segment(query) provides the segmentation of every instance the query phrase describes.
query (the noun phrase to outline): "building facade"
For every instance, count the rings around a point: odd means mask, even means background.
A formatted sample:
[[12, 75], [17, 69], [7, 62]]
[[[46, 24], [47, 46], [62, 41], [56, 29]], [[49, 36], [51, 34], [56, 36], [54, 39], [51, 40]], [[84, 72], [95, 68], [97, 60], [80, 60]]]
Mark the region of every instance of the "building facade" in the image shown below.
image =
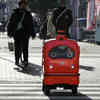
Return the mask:
[[[74, 39], [79, 40], [82, 38], [81, 32], [81, 28], [84, 26], [81, 25], [80, 27], [80, 24], [79, 19], [86, 18], [87, 18], [87, 10], [88, 6], [87, 8], [88, 2], [88, 0], [70, 0], [70, 6], [72, 10], [73, 16], [73, 20], [74, 18], [73, 24], [71, 30], [71, 34]], [[86, 22], [85, 25], [84, 27], [86, 27]]]
[[7, 21], [13, 10], [14, 9], [17, 7], [18, 0], [0, 0], [0, 21], [3, 21], [1, 20], [6, 21]]

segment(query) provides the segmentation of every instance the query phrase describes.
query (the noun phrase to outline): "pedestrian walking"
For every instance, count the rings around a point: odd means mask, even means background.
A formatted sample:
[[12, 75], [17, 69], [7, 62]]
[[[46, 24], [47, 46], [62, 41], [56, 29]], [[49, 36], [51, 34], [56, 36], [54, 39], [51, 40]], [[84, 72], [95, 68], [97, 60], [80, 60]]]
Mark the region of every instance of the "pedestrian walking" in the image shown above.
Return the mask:
[[66, 34], [68, 38], [70, 38], [69, 29], [69, 28], [73, 21], [72, 12], [70, 9], [65, 6], [65, 2], [62, 0], [60, 0], [60, 4], [58, 8], [54, 8], [53, 13], [52, 17], [53, 15], [52, 20], [52, 22], [55, 26], [56, 27], [56, 31], [57, 33], [61, 32], [61, 30], [65, 31], [61, 34]]
[[56, 32], [55, 27], [52, 23], [52, 14], [49, 15], [48, 12], [46, 16], [45, 14], [44, 21], [43, 20], [42, 24], [40, 28], [40, 39], [49, 39], [57, 37], [56, 36]]
[[19, 4], [19, 8], [16, 8], [12, 14], [7, 27], [8, 35], [9, 37], [13, 37], [14, 38], [15, 54], [15, 64], [18, 65], [19, 65], [19, 61], [21, 57], [22, 53], [23, 55], [24, 68], [27, 67], [28, 63], [28, 53], [29, 39], [31, 35], [33, 39], [34, 38], [35, 38], [34, 28], [32, 16], [30, 12], [30, 11], [27, 10], [27, 2], [25, 0], [21, 0], [20, 2], [19, 0], [18, 6]]

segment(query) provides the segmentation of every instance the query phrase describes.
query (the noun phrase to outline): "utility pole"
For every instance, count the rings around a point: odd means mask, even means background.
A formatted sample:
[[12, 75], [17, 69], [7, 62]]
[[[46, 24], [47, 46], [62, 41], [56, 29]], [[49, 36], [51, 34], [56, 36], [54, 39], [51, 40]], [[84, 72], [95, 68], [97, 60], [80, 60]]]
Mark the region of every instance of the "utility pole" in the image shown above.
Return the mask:
[[76, 26], [77, 30], [76, 28], [77, 31], [76, 34], [77, 32], [77, 40], [80, 40], [81, 36], [80, 32], [79, 31], [79, 24], [78, 20], [79, 16], [79, 12], [80, 0], [77, 0], [77, 6], [76, 10], [77, 8], [76, 14], [77, 12], [76, 17], [77, 15], [76, 24], [77, 28]]
[[73, 23], [71, 33], [72, 31], [72, 37], [77, 40], [81, 37], [78, 35], [80, 35], [79, 32], [79, 25], [78, 20], [77, 20], [79, 16], [79, 12], [80, 0], [70, 0], [70, 4], [72, 8], [73, 19]]

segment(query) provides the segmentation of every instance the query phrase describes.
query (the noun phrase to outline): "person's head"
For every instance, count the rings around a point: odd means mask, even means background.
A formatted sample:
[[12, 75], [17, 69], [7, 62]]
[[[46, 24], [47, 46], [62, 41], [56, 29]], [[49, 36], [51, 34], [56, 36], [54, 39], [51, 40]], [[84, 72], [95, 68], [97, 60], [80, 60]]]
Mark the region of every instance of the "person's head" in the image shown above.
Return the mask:
[[18, 4], [20, 8], [26, 8], [27, 6], [27, 1], [23, 0], [22, 0], [18, 2]]
[[59, 0], [58, 6], [59, 5], [61, 7], [65, 7], [66, 5], [65, 0]]

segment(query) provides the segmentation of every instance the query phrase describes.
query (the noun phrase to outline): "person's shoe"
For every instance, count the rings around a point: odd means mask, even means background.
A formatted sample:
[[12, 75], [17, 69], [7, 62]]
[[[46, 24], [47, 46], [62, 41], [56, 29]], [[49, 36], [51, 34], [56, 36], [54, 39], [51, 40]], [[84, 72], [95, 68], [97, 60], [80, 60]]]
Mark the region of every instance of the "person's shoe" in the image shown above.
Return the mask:
[[24, 65], [24, 61], [21, 61], [21, 65]]
[[19, 66], [19, 62], [15, 62], [15, 65]]
[[28, 64], [29, 63], [24, 61], [23, 66], [24, 64], [23, 70], [27, 70]]
[[24, 67], [28, 67], [28, 62], [24, 62]]

